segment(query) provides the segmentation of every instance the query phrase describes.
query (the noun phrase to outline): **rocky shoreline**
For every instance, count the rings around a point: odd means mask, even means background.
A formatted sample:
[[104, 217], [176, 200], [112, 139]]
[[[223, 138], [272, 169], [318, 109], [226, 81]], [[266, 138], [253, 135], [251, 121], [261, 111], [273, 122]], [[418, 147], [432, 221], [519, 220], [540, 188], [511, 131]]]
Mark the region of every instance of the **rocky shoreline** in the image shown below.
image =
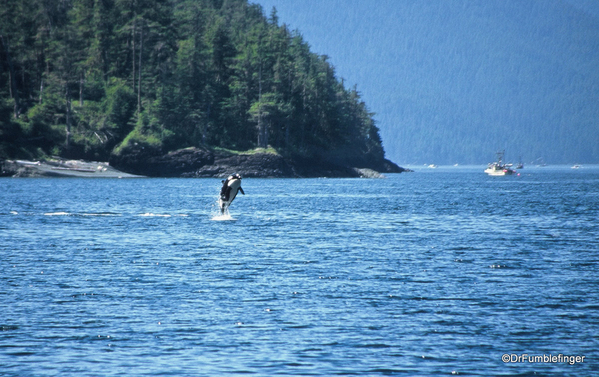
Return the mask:
[[126, 173], [118, 170], [110, 166], [108, 162], [103, 162], [76, 160], [70, 160], [58, 158], [51, 158], [40, 161], [14, 160], [6, 160], [0, 163], [0, 177], [52, 177], [75, 178], [133, 178], [141, 176]]
[[383, 173], [400, 173], [408, 170], [400, 167], [388, 160], [361, 163], [356, 166], [331, 162], [320, 159], [289, 159], [278, 154], [259, 150], [241, 153], [203, 148], [187, 148], [163, 154], [151, 154], [141, 148], [125, 155], [114, 156], [107, 162], [99, 162], [54, 158], [40, 161], [5, 160], [0, 169], [1, 176], [26, 177], [51, 176], [56, 177], [116, 177], [121, 178], [150, 177], [222, 178], [236, 172], [243, 177], [268, 178], [359, 177], [370, 178], [381, 178]]

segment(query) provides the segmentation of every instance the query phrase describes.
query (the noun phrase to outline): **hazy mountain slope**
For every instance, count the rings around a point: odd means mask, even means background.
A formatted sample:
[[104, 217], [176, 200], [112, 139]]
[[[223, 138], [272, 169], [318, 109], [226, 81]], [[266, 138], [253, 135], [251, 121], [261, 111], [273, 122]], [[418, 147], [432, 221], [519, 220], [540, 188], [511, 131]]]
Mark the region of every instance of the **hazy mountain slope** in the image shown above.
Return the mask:
[[339, 0], [307, 0], [300, 2], [288, 0], [260, 0], [266, 11], [276, 5], [280, 21], [300, 30], [315, 52], [329, 55], [340, 76], [346, 78], [346, 85], [357, 85], [370, 109], [375, 112], [388, 158], [400, 163], [483, 163], [493, 158], [495, 149], [506, 149], [509, 158], [530, 161], [540, 157], [549, 163], [599, 162], [599, 20], [596, 6], [558, 0], [512, 1], [442, 1], [426, 2], [383, 0], [375, 2]]

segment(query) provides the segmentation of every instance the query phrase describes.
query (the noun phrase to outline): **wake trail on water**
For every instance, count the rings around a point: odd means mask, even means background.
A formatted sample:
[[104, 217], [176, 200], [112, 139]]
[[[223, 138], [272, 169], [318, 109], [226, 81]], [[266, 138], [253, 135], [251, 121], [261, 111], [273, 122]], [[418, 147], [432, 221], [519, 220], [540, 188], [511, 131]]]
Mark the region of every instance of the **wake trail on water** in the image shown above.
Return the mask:
[[[67, 212], [63, 211], [47, 212], [36, 213], [28, 212], [24, 212], [10, 211], [9, 213], [14, 216], [25, 215], [61, 216], [72, 217], [120, 217], [124, 216], [145, 217], [161, 217], [165, 218], [174, 217], [189, 217], [189, 214], [181, 213], [155, 213], [151, 212], [139, 213], [128, 213], [106, 212]], [[1, 212], [0, 215], [4, 215]]]

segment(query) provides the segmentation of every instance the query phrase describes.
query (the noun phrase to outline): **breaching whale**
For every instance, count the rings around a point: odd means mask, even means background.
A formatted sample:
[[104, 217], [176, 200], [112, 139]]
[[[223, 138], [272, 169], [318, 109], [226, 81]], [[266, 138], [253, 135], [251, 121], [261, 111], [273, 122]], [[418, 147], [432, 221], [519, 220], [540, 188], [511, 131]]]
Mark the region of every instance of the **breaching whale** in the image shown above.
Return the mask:
[[219, 203], [221, 214], [225, 213], [239, 191], [244, 195], [246, 195], [241, 187], [241, 176], [238, 174], [233, 174], [226, 179], [222, 181], [223, 185], [221, 189]]

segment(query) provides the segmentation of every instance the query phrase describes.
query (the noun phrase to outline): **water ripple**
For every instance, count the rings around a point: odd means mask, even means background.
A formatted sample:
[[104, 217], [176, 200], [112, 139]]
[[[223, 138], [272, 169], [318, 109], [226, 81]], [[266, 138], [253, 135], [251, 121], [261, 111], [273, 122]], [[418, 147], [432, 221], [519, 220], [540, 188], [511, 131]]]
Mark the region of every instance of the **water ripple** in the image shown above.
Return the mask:
[[[383, 180], [273, 180], [247, 179], [243, 186], [247, 194], [235, 200], [228, 221], [216, 221], [214, 211], [220, 180], [104, 180], [0, 179], [0, 225], [0, 296], [3, 311], [0, 326], [0, 376], [33, 375], [336, 375], [593, 375], [599, 348], [597, 337], [599, 234], [595, 223], [599, 215], [599, 174], [591, 169], [575, 174], [542, 170], [518, 177], [487, 177], [479, 171], [464, 170], [458, 175], [440, 169], [436, 173], [391, 175]], [[507, 353], [585, 355], [588, 361], [574, 365], [559, 363], [504, 363], [500, 358]]]

